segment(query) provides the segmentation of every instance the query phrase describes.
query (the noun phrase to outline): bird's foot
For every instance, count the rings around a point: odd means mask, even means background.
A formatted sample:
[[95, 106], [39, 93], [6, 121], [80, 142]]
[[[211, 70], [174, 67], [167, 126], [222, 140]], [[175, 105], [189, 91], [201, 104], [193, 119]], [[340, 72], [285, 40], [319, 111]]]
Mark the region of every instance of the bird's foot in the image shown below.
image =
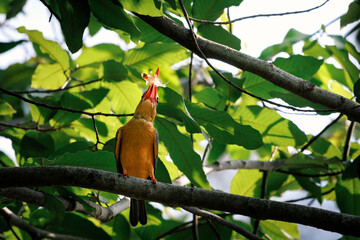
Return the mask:
[[153, 183], [156, 184], [157, 182], [157, 181], [154, 176], [150, 176]]

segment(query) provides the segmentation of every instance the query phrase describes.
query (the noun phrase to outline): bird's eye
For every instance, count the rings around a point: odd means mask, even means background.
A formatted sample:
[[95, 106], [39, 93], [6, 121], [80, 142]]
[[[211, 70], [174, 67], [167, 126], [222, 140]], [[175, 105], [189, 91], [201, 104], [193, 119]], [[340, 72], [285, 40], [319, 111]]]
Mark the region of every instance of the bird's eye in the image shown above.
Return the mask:
[[157, 95], [156, 100], [157, 104], [159, 101], [159, 97]]

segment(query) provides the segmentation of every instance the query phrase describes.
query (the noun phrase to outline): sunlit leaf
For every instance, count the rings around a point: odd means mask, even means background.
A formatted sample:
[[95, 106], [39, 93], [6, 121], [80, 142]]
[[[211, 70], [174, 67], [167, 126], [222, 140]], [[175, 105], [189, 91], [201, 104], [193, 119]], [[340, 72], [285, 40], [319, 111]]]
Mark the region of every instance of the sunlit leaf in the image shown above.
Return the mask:
[[21, 27], [17, 30], [21, 33], [26, 33], [28, 36], [30, 41], [36, 43], [40, 46], [40, 50], [44, 53], [49, 54], [50, 57], [58, 63], [61, 67], [63, 72], [67, 71], [70, 67], [68, 54], [62, 49], [58, 43], [48, 40], [47, 40], [43, 37], [42, 33], [36, 30], [28, 30], [24, 28], [26, 27]]
[[1, 99], [0, 100], [0, 115], [7, 115], [12, 116], [15, 112], [16, 114], [16, 110], [7, 102]]
[[146, 15], [154, 17], [158, 17], [163, 15], [161, 10], [158, 9], [155, 5], [153, 0], [131, 1], [133, 0], [119, 0], [119, 1], [126, 10], [133, 12], [135, 12], [142, 15]]
[[249, 125], [258, 130], [262, 135], [264, 143], [268, 143], [280, 146], [298, 146], [304, 144], [307, 139], [304, 133], [294, 124], [290, 121], [282, 117], [277, 113], [275, 111], [257, 106], [240, 106], [234, 114], [232, 114], [233, 118], [238, 121], [242, 124]]
[[265, 221], [261, 221], [260, 225], [260, 229], [264, 232], [272, 239], [299, 239], [300, 237], [300, 233], [298, 229], [297, 224], [293, 223], [283, 222], [271, 220], [267, 220]]
[[61, 65], [57, 63], [53, 64], [43, 63], [38, 65], [32, 77], [31, 86], [33, 88], [40, 88], [54, 90], [52, 89], [57, 89], [63, 86], [67, 79], [66, 75], [64, 74], [63, 69]]
[[199, 155], [193, 150], [190, 138], [180, 133], [176, 126], [172, 123], [161, 117], [156, 117], [155, 123], [155, 127], [159, 134], [160, 141], [164, 142], [165, 145], [169, 152], [171, 158], [176, 165], [189, 179], [194, 185], [201, 188], [210, 189], [210, 187], [205, 174], [202, 168], [201, 163], [201, 159]]
[[94, 46], [90, 48], [84, 48], [82, 54], [74, 61], [81, 66], [82, 66], [97, 62], [102, 62], [110, 59], [117, 60], [121, 60], [124, 54], [123, 50], [118, 46], [111, 44], [107, 44], [103, 43], [105, 44], [99, 44]]
[[237, 194], [242, 196], [255, 197], [260, 197], [261, 187], [261, 182], [262, 174], [260, 171], [256, 170], [246, 170], [242, 169], [237, 172], [237, 173], [232, 180], [230, 187], [230, 192], [234, 194]]
[[354, 177], [356, 178], [351, 178], [343, 179], [339, 180], [335, 187], [336, 199], [337, 204], [339, 207], [341, 212], [344, 213], [360, 216], [360, 181], [358, 177]]
[[138, 18], [134, 18], [134, 21], [136, 25], [141, 32], [141, 36], [140, 40], [143, 42], [151, 43], [154, 42], [173, 43], [175, 41], [160, 33], [142, 20]]
[[207, 87], [209, 88], [205, 88], [201, 91], [195, 94], [194, 95], [194, 96], [197, 100], [214, 109], [222, 111], [224, 110], [226, 106], [226, 102], [225, 100], [220, 98], [215, 89], [211, 88]]

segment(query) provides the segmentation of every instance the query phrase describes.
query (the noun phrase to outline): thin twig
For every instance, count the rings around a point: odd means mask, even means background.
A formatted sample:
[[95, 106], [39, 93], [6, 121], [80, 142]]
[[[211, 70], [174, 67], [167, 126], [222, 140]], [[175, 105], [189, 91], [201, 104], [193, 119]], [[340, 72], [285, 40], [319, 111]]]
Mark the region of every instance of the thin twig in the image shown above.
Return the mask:
[[194, 207], [186, 207], [182, 206], [183, 209], [197, 215], [207, 218], [211, 221], [217, 222], [217, 223], [229, 228], [237, 232], [242, 235], [248, 239], [253, 240], [261, 240], [261, 238], [249, 232], [245, 229], [240, 226], [226, 220], [213, 213]]
[[197, 22], [211, 24], [229, 24], [243, 20], [248, 19], [256, 18], [261, 17], [271, 17], [288, 15], [306, 13], [315, 10], [325, 5], [329, 0], [326, 0], [326, 1], [319, 5], [315, 7], [309, 9], [297, 11], [289, 12], [276, 13], [266, 14], [259, 14], [242, 17], [227, 21], [221, 22], [211, 21], [198, 19], [190, 17], [188, 18], [191, 20]]
[[57, 131], [67, 125], [65, 125], [58, 128], [42, 128], [37, 125], [36, 126], [28, 127], [30, 126], [25, 126], [17, 124], [12, 124], [8, 123], [0, 122], [0, 126], [3, 126], [9, 128], [17, 128], [25, 130], [34, 130], [42, 132], [55, 131]]
[[305, 150], [315, 141], [326, 131], [333, 125], [340, 120], [340, 119], [343, 115], [344, 114], [339, 114], [339, 116], [327, 125], [322, 131], [312, 138], [311, 139], [307, 144], [302, 147], [300, 151], [303, 152]]
[[298, 172], [294, 172], [282, 170], [279, 169], [275, 171], [288, 174], [291, 174], [295, 176], [310, 177], [314, 177], [312, 178], [319, 177], [332, 176], [336, 176], [344, 172], [343, 171], [343, 170], [338, 171], [334, 172], [327, 173], [321, 174], [306, 174]]
[[348, 155], [349, 157], [350, 150], [350, 146], [351, 138], [355, 128], [355, 122], [353, 121], [352, 120], [348, 129], [346, 138], [344, 146], [342, 160], [343, 162], [347, 161]]
[[97, 78], [99, 79], [92, 80], [87, 82], [74, 85], [73, 86], [69, 86], [65, 88], [60, 88], [52, 90], [42, 90], [34, 89], [36, 90], [19, 91], [11, 91], [18, 94], [23, 94], [40, 93], [51, 93], [65, 91], [74, 88], [87, 85], [90, 84], [104, 80], [101, 78]]
[[[286, 202], [290, 203], [306, 200], [315, 198], [314, 197], [313, 195], [309, 195], [311, 196], [307, 196], [302, 198], [287, 200], [283, 202]], [[322, 196], [326, 195], [334, 191], [335, 189], [336, 188], [331, 188], [331, 189], [323, 193], [321, 193]]]
[[[45, 0], [40, 0], [42, 3], [43, 4], [47, 7], [51, 14], [52, 15], [54, 15], [61, 24], [61, 19], [57, 14]], [[49, 21], [51, 20], [51, 16], [50, 15]]]
[[0, 88], [0, 91], [6, 94], [13, 96], [31, 104], [38, 106], [39, 106], [54, 110], [60, 110], [74, 113], [78, 113], [90, 116], [94, 116], [99, 115], [103, 116], [120, 117], [129, 116], [133, 116], [133, 114], [115, 114], [96, 112], [98, 113], [93, 113], [75, 109], [71, 109], [60, 106], [53, 106], [42, 103], [37, 102], [26, 98], [13, 92]]

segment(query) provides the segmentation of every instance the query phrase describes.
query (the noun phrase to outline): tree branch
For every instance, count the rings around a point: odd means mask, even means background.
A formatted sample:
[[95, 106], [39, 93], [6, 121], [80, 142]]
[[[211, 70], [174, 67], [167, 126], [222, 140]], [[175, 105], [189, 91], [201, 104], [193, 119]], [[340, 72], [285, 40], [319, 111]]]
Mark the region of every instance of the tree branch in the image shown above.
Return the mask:
[[[75, 211], [90, 215], [95, 218], [103, 222], [107, 222], [126, 209], [130, 207], [130, 202], [128, 198], [123, 198], [118, 202], [108, 207], [104, 207], [87, 200], [83, 200], [88, 204], [95, 209], [95, 212], [90, 212], [85, 209], [81, 203], [58, 196], [53, 196], [63, 203], [65, 211]], [[34, 205], [46, 207], [46, 203], [44, 194], [40, 192], [24, 187], [13, 187], [9, 188], [0, 188], [0, 195], [1, 195], [7, 198], [29, 203]]]
[[[252, 57], [228, 47], [211, 41], [196, 35], [197, 42], [201, 50], [207, 58], [211, 58], [219, 60], [241, 69], [255, 74], [297, 95], [314, 103], [317, 103], [330, 108], [330, 110], [342, 112], [351, 120], [360, 122], [360, 104], [337, 94], [330, 92], [316, 86], [311, 82], [304, 80], [278, 68], [271, 63]], [[193, 40], [191, 31], [176, 23], [166, 16], [156, 17], [141, 15], [134, 13], [136, 15], [155, 29], [192, 51], [201, 56]]]
[[306, 13], [315, 10], [325, 5], [329, 0], [326, 0], [326, 1], [319, 5], [309, 9], [296, 11], [290, 12], [275, 13], [265, 14], [259, 14], [242, 17], [227, 21], [220, 22], [204, 20], [194, 18], [190, 17], [190, 20], [201, 23], [214, 24], [229, 24], [244, 20], [249, 19], [261, 17], [271, 17], [288, 15]]
[[248, 239], [253, 240], [261, 240], [261, 238], [249, 232], [245, 229], [235, 224], [224, 219], [213, 213], [194, 207], [185, 207], [183, 206], [182, 208], [187, 211], [199, 216], [201, 216], [210, 220], [216, 222], [233, 230], [237, 232], [242, 235]]
[[125, 177], [121, 174], [86, 168], [63, 166], [46, 166], [41, 167], [13, 167], [0, 169], [0, 188], [16, 187], [53, 186], [75, 186], [105, 191], [118, 194], [125, 195], [131, 198], [135, 198], [158, 202], [172, 206], [192, 206], [223, 211], [249, 216], [253, 218], [264, 219], [270, 219], [282, 221], [298, 223], [340, 233], [340, 234], [356, 236], [360, 237], [360, 217], [316, 208], [261, 199], [246, 197], [222, 192], [193, 188], [176, 186], [159, 182], [160, 183], [154, 184], [147, 180], [131, 177]]
[[14, 225], [27, 232], [28, 232], [33, 239], [40, 239], [45, 238], [49, 239], [68, 240], [84, 240], [84, 238], [76, 237], [68, 235], [64, 235], [51, 232], [35, 227], [25, 221], [15, 214], [9, 209], [7, 207], [3, 207], [5, 208], [0, 209], [0, 215], [2, 215], [10, 224]]

